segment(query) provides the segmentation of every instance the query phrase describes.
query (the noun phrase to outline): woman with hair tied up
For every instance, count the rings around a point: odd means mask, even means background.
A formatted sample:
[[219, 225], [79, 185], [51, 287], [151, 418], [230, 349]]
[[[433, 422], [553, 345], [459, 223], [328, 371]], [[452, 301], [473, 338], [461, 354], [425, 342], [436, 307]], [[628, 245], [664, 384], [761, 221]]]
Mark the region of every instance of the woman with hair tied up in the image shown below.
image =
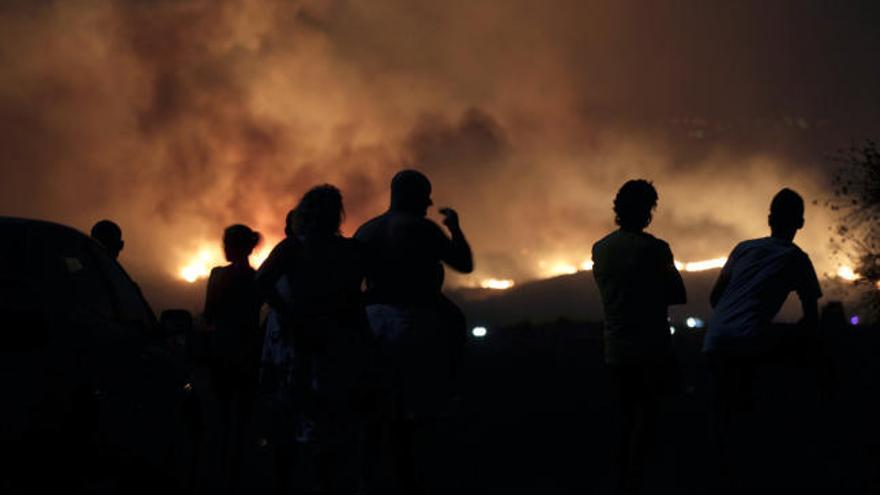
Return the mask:
[[[323, 494], [353, 494], [357, 492], [360, 472], [359, 445], [371, 339], [361, 295], [361, 285], [364, 275], [362, 256], [356, 241], [341, 236], [340, 227], [344, 214], [341, 192], [333, 185], [320, 185], [308, 191], [290, 215], [287, 238], [277, 245], [259, 270], [257, 280], [259, 290], [280, 319], [284, 339], [291, 343], [293, 351], [290, 389], [295, 417], [295, 441], [300, 452], [306, 453]], [[287, 469], [280, 465], [276, 472], [278, 493], [286, 492], [294, 459], [288, 459]], [[280, 292], [278, 282], [285, 277], [289, 291]]]
[[223, 239], [225, 257], [231, 264], [213, 268], [208, 279], [204, 315], [205, 321], [212, 333], [212, 358], [210, 363], [211, 379], [219, 409], [222, 470], [227, 490], [231, 493], [235, 491], [239, 480], [244, 430], [253, 408], [256, 392], [260, 345], [259, 322], [260, 301], [254, 281], [255, 272], [249, 263], [248, 258], [260, 240], [260, 234], [244, 225], [236, 224], [225, 229]]

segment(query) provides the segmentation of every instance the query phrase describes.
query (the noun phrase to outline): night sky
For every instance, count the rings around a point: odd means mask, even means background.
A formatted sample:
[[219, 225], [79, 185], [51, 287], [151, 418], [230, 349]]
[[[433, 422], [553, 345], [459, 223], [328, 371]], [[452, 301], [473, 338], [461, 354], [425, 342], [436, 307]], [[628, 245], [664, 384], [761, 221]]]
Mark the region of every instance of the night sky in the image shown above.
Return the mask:
[[[205, 1], [4, 1], [0, 6], [0, 168], [0, 214], [58, 220], [86, 231], [97, 219], [112, 218], [122, 226], [127, 244], [120, 261], [155, 291], [181, 283], [179, 270], [200, 248], [218, 248], [223, 226], [243, 221], [264, 232], [268, 244], [281, 237], [283, 217], [307, 188], [326, 181], [341, 187], [348, 211], [345, 233], [386, 208], [389, 177], [401, 167], [418, 167], [434, 180], [436, 205], [457, 207], [476, 254], [476, 279], [491, 277], [525, 280], [549, 275], [555, 263], [581, 264], [591, 244], [614, 226], [610, 206], [616, 189], [629, 177], [653, 179], [661, 197], [651, 232], [669, 241], [677, 258], [686, 261], [725, 256], [737, 241], [764, 234], [771, 195], [785, 185], [799, 190], [808, 202], [829, 197], [830, 152], [880, 134], [880, 10], [878, 2], [746, 1], [471, 1], [374, 0], [362, 2], [261, 0]], [[821, 206], [808, 205], [807, 226], [797, 240], [823, 272], [837, 268], [828, 248], [830, 213]]]

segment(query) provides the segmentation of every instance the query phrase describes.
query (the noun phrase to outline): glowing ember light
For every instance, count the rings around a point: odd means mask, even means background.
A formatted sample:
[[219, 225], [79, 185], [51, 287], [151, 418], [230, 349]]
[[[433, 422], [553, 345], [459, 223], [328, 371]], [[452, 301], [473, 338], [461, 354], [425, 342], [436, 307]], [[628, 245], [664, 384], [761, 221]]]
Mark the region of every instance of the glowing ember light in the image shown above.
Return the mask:
[[218, 264], [219, 253], [208, 249], [201, 249], [193, 259], [180, 270], [180, 276], [189, 283], [195, 283], [198, 279], [208, 277], [212, 267]]
[[[563, 275], [569, 275], [577, 273], [578, 267], [572, 264], [564, 262], [557, 262], [553, 264], [548, 266], [545, 271], [547, 277], [553, 277]], [[545, 264], [541, 262], [540, 266], [545, 266]]]
[[840, 266], [837, 271], [837, 275], [838, 277], [848, 281], [857, 281], [860, 277], [851, 267], [847, 266]]
[[[576, 265], [563, 261], [559, 261], [552, 263], [540, 261], [539, 266], [543, 272], [543, 277], [548, 278], [563, 275], [568, 275], [576, 273], [579, 271], [591, 271], [594, 267], [594, 263], [592, 259], [586, 258], [580, 265]], [[677, 270], [690, 272], [697, 272], [719, 268], [723, 267], [727, 260], [724, 256], [700, 261], [690, 262], [674, 261]]]
[[688, 272], [696, 272], [719, 268], [723, 267], [727, 260], [726, 256], [707, 260], [684, 263], [683, 266], [684, 270]]
[[256, 251], [251, 255], [249, 259], [251, 264], [255, 269], [260, 267], [262, 264], [268, 257], [276, 243], [272, 243], [264, 242], [262, 246]]
[[860, 323], [860, 319], [858, 315], [853, 315], [850, 319], [850, 323], [852, 326], [856, 326]]
[[500, 279], [490, 278], [480, 282], [480, 287], [486, 289], [501, 290], [505, 290], [510, 288], [514, 286], [514, 281], [507, 279]]
[[[187, 282], [194, 283], [200, 279], [207, 278], [210, 274], [210, 270], [216, 266], [223, 266], [227, 264], [221, 248], [219, 245], [214, 248], [204, 247], [198, 250], [194, 256], [179, 270], [179, 276]], [[264, 241], [259, 248], [249, 258], [251, 265], [257, 268], [263, 263], [276, 243]]]

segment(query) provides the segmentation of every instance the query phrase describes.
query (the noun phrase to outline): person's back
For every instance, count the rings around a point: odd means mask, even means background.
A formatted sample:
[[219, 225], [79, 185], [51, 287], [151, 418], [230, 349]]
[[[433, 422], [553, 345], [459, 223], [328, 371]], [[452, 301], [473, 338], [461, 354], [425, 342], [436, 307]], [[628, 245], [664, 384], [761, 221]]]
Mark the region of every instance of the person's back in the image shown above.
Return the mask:
[[767, 343], [761, 340], [769, 335], [770, 323], [792, 291], [797, 292], [803, 306], [805, 320], [812, 326], [817, 320], [816, 300], [822, 295], [818, 280], [810, 259], [793, 241], [797, 231], [803, 226], [803, 201], [796, 192], [784, 188], [774, 197], [768, 222], [771, 227], [771, 236], [742, 242], [734, 248], [718, 277], [710, 298], [714, 311], [704, 342], [704, 351], [711, 353], [718, 350], [766, 350]]
[[224, 236], [224, 249], [230, 264], [213, 268], [208, 279], [203, 317], [214, 333], [212, 354], [218, 362], [231, 366], [248, 366], [256, 357], [256, 348], [258, 344], [259, 314], [261, 303], [255, 284], [255, 272], [246, 259], [259, 240], [259, 234], [242, 225], [233, 225], [226, 229]]
[[291, 258], [286, 273], [291, 292], [290, 296], [295, 306], [294, 310], [302, 317], [323, 316], [331, 315], [342, 316], [362, 311], [361, 285], [364, 277], [364, 263], [361, 250], [355, 240], [338, 236], [300, 240], [293, 241], [297, 244], [294, 248], [295, 253]]
[[367, 271], [367, 298], [370, 303], [419, 303], [435, 300], [440, 294], [444, 279], [444, 269], [442, 265], [448, 240], [437, 225], [427, 218], [403, 211], [389, 211], [369, 221], [358, 230], [355, 237], [365, 246], [370, 262]]
[[593, 274], [603, 301], [604, 313], [604, 350], [608, 373], [619, 407], [620, 424], [617, 467], [617, 490], [621, 493], [637, 493], [642, 483], [641, 479], [650, 447], [654, 443], [661, 396], [676, 388], [679, 375], [672, 350], [667, 314], [668, 305], [686, 302], [685, 289], [668, 244], [643, 231], [651, 221], [659, 197], [652, 184], [644, 180], [629, 180], [621, 187], [614, 200], [615, 222], [621, 227], [596, 243], [592, 248]]
[[255, 398], [259, 357], [259, 313], [261, 302], [256, 289], [254, 269], [249, 266], [248, 258], [260, 239], [260, 235], [244, 225], [236, 224], [225, 229], [223, 239], [224, 252], [229, 265], [212, 269], [207, 286], [204, 313], [205, 321], [213, 331], [210, 367], [211, 379], [220, 419], [220, 448], [222, 463], [222, 475], [230, 491], [236, 490], [239, 479], [245, 426], [249, 418]]
[[766, 333], [771, 321], [781, 308], [790, 292], [795, 291], [802, 296], [812, 297], [820, 294], [816, 275], [809, 257], [794, 242], [772, 236], [740, 242], [732, 252], [724, 268], [724, 276], [728, 278], [726, 289], [715, 306], [704, 344], [704, 350], [708, 352], [714, 351], [719, 344], [723, 346], [732, 339], [749, 338], [758, 338]]
[[250, 266], [231, 264], [213, 268], [208, 280], [208, 292], [204, 314], [206, 322], [214, 328], [216, 349], [225, 359], [230, 354], [237, 354], [241, 349], [241, 343], [252, 341], [257, 334], [260, 305], [254, 282], [255, 271]]
[[[464, 340], [465, 324], [461, 311], [441, 293], [445, 264], [458, 271], [468, 273], [473, 269], [472, 253], [459, 224], [457, 212], [447, 208], [439, 210], [445, 217], [443, 224], [449, 229], [450, 238], [433, 222], [425, 217], [432, 203], [430, 182], [421, 172], [405, 170], [395, 175], [391, 183], [391, 204], [388, 211], [361, 226], [354, 237], [364, 246], [367, 260], [366, 282], [367, 312], [371, 329], [377, 340], [379, 380], [384, 402], [391, 406], [375, 419], [371, 444], [378, 441], [377, 431], [392, 431], [389, 448], [399, 489], [403, 493], [415, 495], [422, 492], [413, 460], [416, 425], [429, 417], [444, 413], [456, 391], [456, 370]], [[378, 450], [382, 448], [377, 442], [373, 447]], [[384, 488], [376, 492], [389, 493]]]
[[742, 242], [735, 247], [721, 271], [711, 293], [710, 300], [714, 310], [704, 342], [703, 348], [711, 368], [714, 385], [714, 421], [716, 440], [719, 449], [722, 474], [726, 482], [736, 489], [742, 475], [737, 463], [747, 455], [736, 448], [752, 449], [753, 444], [749, 430], [735, 419], [754, 412], [754, 385], [760, 378], [761, 364], [775, 361], [775, 351], [788, 342], [773, 333], [771, 322], [790, 292], [796, 291], [801, 301], [804, 316], [800, 326], [800, 338], [815, 338], [818, 318], [817, 301], [821, 294], [818, 280], [808, 256], [792, 242], [797, 232], [804, 224], [804, 201], [796, 192], [786, 188], [775, 195], [771, 203], [768, 221], [772, 236]]
[[269, 341], [269, 352], [282, 357], [283, 361], [270, 364], [269, 369], [284, 375], [278, 380], [280, 405], [293, 408], [275, 442], [277, 493], [286, 493], [293, 473], [290, 465], [297, 449], [294, 443], [309, 443], [316, 455], [314, 459], [319, 474], [315, 480], [325, 492], [354, 493], [359, 473], [354, 469], [362, 416], [361, 403], [369, 387], [370, 365], [372, 361], [372, 345], [361, 293], [364, 271], [363, 257], [358, 242], [341, 236], [340, 227], [344, 212], [341, 192], [334, 186], [326, 184], [308, 190], [287, 219], [286, 238], [274, 248], [259, 270], [256, 282], [275, 313], [278, 336], [274, 342]]
[[644, 232], [620, 229], [608, 235], [593, 246], [593, 273], [603, 301], [605, 326], [604, 331], [606, 360], [613, 363], [655, 360], [666, 357], [671, 350], [670, 332], [667, 317], [668, 305], [679, 301], [670, 300], [671, 295], [681, 291], [681, 281], [675, 269], [671, 251], [667, 243]]

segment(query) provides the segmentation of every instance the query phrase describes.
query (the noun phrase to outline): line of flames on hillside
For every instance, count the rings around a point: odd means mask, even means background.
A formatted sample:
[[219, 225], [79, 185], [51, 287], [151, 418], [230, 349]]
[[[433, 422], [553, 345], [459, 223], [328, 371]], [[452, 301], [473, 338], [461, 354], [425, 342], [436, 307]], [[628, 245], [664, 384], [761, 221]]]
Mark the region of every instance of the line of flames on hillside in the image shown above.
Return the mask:
[[[575, 274], [580, 271], [591, 271], [593, 267], [593, 262], [590, 258], [578, 265], [562, 262], [549, 263], [540, 261], [539, 265], [543, 273], [543, 278], [550, 278], [558, 276]], [[692, 273], [719, 269], [723, 267], [727, 261], [727, 257], [718, 257], [705, 260], [686, 262], [675, 260], [675, 267], [680, 271]], [[480, 281], [479, 287], [484, 289], [499, 290], [506, 290], [515, 286], [516, 282], [511, 279], [488, 278]], [[835, 276], [850, 283], [858, 280], [862, 277], [849, 266], [842, 265], [838, 267]], [[879, 281], [876, 288], [880, 289]]]
[[[579, 265], [563, 262], [550, 262], [542, 261], [538, 263], [542, 273], [542, 278], [551, 278], [557, 276], [574, 274], [580, 271], [592, 271], [594, 263], [591, 259], [586, 259]], [[705, 260], [689, 262], [674, 261], [676, 268], [681, 271], [692, 272], [696, 272], [720, 268], [726, 263], [726, 257], [720, 257]], [[515, 281], [511, 279], [488, 278], [480, 281], [480, 287], [485, 289], [502, 290], [508, 289], [515, 286]]]
[[[192, 283], [208, 277], [212, 267], [226, 264], [222, 251], [217, 247], [203, 246], [195, 252], [179, 270], [177, 275], [184, 281]], [[592, 271], [594, 262], [590, 259], [586, 259], [578, 265], [563, 261], [539, 261], [538, 266], [540, 273], [539, 278], [550, 278], [563, 275], [570, 275], [582, 271]], [[718, 257], [704, 260], [687, 262], [675, 261], [675, 265], [678, 270], [686, 272], [698, 272], [722, 268], [728, 259], [724, 257]], [[479, 288], [494, 290], [505, 290], [514, 287], [517, 283], [514, 279], [500, 278], [484, 278], [477, 283]], [[253, 266], [259, 266], [266, 260], [275, 242], [265, 242], [250, 256], [250, 261]], [[851, 282], [859, 280], [861, 276], [848, 266], [840, 266], [835, 274], [838, 278]]]

